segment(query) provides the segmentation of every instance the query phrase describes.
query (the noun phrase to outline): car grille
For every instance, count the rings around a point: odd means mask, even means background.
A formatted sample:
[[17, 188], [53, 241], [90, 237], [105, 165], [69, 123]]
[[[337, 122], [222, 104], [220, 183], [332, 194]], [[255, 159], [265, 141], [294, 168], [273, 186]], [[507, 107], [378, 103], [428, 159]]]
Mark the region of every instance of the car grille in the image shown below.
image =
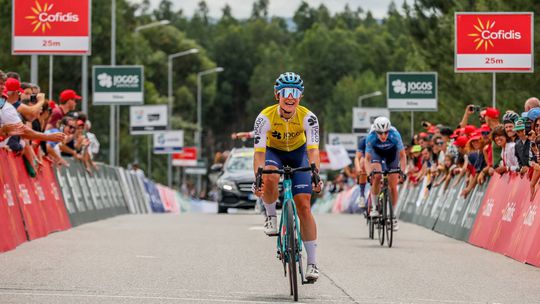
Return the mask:
[[[237, 185], [240, 192], [248, 193], [252, 193], [252, 183], [238, 183]], [[280, 192], [281, 192], [283, 188], [282, 183], [279, 183], [278, 188]]]

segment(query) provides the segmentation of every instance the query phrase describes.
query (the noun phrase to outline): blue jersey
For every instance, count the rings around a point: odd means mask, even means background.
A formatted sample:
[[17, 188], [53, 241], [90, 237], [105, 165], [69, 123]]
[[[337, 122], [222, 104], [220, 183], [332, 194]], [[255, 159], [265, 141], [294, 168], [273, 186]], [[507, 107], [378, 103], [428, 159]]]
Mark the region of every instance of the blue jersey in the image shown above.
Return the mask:
[[366, 142], [366, 152], [372, 155], [377, 154], [382, 156], [384, 154], [392, 154], [400, 151], [404, 149], [404, 147], [400, 133], [396, 129], [391, 127], [389, 131], [388, 137], [385, 142], [380, 141], [375, 131], [370, 132], [367, 137]]
[[366, 148], [366, 141], [367, 137], [365, 136], [363, 136], [359, 138], [357, 152], [362, 152], [360, 153], [365, 154]]

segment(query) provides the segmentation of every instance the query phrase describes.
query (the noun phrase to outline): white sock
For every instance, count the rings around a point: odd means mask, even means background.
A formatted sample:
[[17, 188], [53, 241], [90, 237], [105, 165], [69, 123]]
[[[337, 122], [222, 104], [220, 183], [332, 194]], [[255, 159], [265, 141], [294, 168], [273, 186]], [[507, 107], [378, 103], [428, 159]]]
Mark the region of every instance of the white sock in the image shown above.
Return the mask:
[[315, 240], [311, 241], [305, 241], [304, 244], [306, 250], [307, 256], [307, 264], [316, 264], [316, 253], [317, 241]]
[[276, 216], [277, 214], [276, 208], [277, 202], [277, 201], [274, 202], [269, 204], [263, 201], [267, 216]]

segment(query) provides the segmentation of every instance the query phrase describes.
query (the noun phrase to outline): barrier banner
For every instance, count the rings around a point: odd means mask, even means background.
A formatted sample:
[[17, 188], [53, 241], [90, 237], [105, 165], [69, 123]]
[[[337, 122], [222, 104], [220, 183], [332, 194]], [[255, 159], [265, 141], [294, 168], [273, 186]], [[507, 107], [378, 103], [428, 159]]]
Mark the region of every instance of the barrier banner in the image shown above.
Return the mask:
[[11, 175], [11, 179], [15, 187], [17, 196], [18, 196], [27, 234], [29, 240], [33, 240], [47, 235], [49, 231], [46, 217], [43, 210], [38, 202], [33, 185], [27, 173], [22, 157], [15, 157], [12, 153], [8, 153], [8, 169]]
[[421, 211], [422, 216], [421, 220], [418, 224], [425, 227], [429, 229], [433, 229], [438, 216], [434, 219], [431, 217], [432, 211], [437, 201], [441, 200], [443, 198], [445, 191], [444, 186], [440, 185], [437, 187], [431, 188], [429, 197], [425, 204], [423, 209]]
[[136, 214], [141, 213], [141, 212], [138, 205], [135, 200], [134, 194], [135, 194], [131, 180], [128, 179], [128, 172], [122, 168], [119, 170], [120, 182], [122, 190], [123, 193], [126, 198], [128, 209], [130, 213]]
[[453, 234], [455, 238], [459, 240], [466, 241], [469, 239], [470, 232], [472, 228], [483, 198], [486, 192], [489, 183], [488, 179], [484, 184], [479, 186], [477, 185], [471, 194], [468, 203], [464, 212], [457, 224], [455, 230]]
[[502, 176], [496, 174], [492, 177], [481, 208], [481, 212], [477, 218], [469, 239], [470, 243], [493, 251], [508, 255], [512, 252], [511, 247], [512, 238], [516, 238], [515, 241], [519, 242], [517, 233], [522, 222], [522, 214], [530, 204], [529, 200], [530, 196], [529, 184], [529, 180], [514, 174], [506, 174]]
[[27, 240], [26, 234], [23, 221], [21, 214], [18, 197], [15, 193], [17, 191], [14, 184], [11, 180], [10, 168], [8, 164], [8, 157], [6, 152], [2, 149], [0, 152], [0, 220], [1, 227], [0, 232], [0, 252], [4, 252], [15, 248], [19, 245]]
[[456, 182], [458, 183], [454, 185], [454, 180], [451, 181], [450, 187], [443, 199], [443, 203], [438, 217], [434, 229], [434, 231], [450, 236], [451, 226], [449, 222], [455, 204], [462, 204], [464, 199], [460, 194], [465, 187], [465, 179], [463, 179]]
[[136, 200], [140, 210], [141, 210], [141, 213], [149, 213], [152, 211], [149, 207], [149, 202], [147, 201], [148, 195], [145, 191], [144, 187], [144, 183], [139, 179], [137, 175], [132, 173], [128, 173], [128, 177], [131, 182], [133, 185], [135, 191], [134, 192], [134, 197]]
[[159, 194], [155, 185], [151, 180], [145, 179], [144, 183], [145, 185], [146, 190], [149, 195], [151, 204], [152, 211], [156, 213], [164, 213], [165, 211], [163, 204], [160, 199]]
[[138, 186], [141, 197], [144, 203], [144, 209], [145, 207], [147, 213], [152, 213], [151, 200], [150, 194], [147, 189], [145, 182], [146, 178], [141, 177], [134, 175], [133, 174], [134, 181], [140, 186]]
[[49, 232], [62, 231], [71, 228], [71, 226], [64, 202], [56, 179], [53, 170], [52, 165], [49, 160], [43, 159], [43, 165], [37, 177], [31, 180], [34, 182], [34, 186], [37, 197], [45, 212], [47, 220]]

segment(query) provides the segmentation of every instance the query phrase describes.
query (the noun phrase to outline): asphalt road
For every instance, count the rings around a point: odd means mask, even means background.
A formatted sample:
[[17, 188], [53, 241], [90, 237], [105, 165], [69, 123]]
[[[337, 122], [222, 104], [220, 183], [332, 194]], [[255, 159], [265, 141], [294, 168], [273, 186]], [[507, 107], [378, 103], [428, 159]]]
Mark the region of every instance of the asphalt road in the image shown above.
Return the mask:
[[[0, 303], [254, 303], [282, 303], [291, 301], [288, 292], [288, 280], [284, 278], [280, 262], [275, 257], [275, 238], [266, 237], [262, 231], [262, 216], [241, 213], [225, 215], [203, 214], [163, 215], [128, 215], [88, 224], [21, 245], [15, 250], [0, 255]], [[322, 275], [317, 284], [300, 286], [300, 302], [309, 303], [540, 303], [540, 269], [520, 263], [508, 258], [446, 237], [417, 226], [401, 223], [401, 229], [396, 235], [395, 248], [380, 247], [377, 241], [367, 239], [367, 230], [362, 217], [357, 215], [318, 215], [317, 219], [319, 227], [319, 265]]]

